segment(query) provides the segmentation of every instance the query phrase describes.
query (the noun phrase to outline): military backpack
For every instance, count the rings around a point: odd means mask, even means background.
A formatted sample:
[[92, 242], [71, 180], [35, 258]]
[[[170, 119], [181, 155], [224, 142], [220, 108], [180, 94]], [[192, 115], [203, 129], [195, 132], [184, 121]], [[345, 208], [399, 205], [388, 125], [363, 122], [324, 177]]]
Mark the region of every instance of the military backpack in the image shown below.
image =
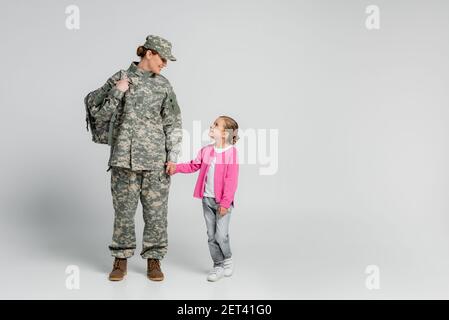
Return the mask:
[[[92, 137], [92, 141], [96, 143], [112, 145], [112, 135], [117, 114], [119, 108], [116, 109], [112, 115], [111, 118], [105, 121], [101, 119], [95, 118], [92, 114], [92, 110], [103, 104], [105, 99], [107, 96], [109, 91], [112, 87], [110, 82], [108, 81], [105, 85], [87, 94], [84, 100], [85, 107], [86, 113], [86, 128], [89, 132], [89, 126]], [[126, 76], [126, 70], [120, 70], [119, 75], [121, 80], [125, 74]]]

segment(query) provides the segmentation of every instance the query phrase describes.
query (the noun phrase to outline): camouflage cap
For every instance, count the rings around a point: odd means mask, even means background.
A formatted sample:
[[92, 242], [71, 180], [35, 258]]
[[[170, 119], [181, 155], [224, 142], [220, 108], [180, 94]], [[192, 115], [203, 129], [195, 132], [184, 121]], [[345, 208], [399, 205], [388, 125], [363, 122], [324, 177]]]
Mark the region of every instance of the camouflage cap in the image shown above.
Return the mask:
[[146, 37], [146, 41], [144, 45], [143, 46], [148, 49], [152, 49], [158, 52], [159, 55], [163, 58], [168, 59], [166, 60], [176, 61], [176, 58], [171, 54], [172, 45], [169, 41], [161, 37], [153, 35], [150, 35]]

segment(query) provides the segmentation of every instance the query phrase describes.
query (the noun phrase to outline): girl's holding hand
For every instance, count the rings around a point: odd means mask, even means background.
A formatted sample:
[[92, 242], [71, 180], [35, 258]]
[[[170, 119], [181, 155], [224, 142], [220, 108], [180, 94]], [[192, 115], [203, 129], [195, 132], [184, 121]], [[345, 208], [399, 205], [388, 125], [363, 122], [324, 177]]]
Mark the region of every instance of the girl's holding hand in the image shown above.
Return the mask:
[[194, 192], [194, 197], [202, 199], [203, 211], [206, 223], [209, 249], [213, 262], [213, 267], [206, 280], [216, 281], [225, 276], [231, 276], [233, 272], [233, 264], [229, 236], [229, 224], [232, 210], [234, 206], [234, 196], [237, 188], [239, 168], [237, 154], [237, 150], [234, 145], [238, 139], [238, 123], [228, 116], [219, 116], [210, 128], [209, 135], [215, 142], [207, 145], [201, 149], [195, 159], [187, 163], [176, 164], [172, 162], [167, 163], [167, 173], [171, 175], [178, 173], [192, 173], [200, 170]]

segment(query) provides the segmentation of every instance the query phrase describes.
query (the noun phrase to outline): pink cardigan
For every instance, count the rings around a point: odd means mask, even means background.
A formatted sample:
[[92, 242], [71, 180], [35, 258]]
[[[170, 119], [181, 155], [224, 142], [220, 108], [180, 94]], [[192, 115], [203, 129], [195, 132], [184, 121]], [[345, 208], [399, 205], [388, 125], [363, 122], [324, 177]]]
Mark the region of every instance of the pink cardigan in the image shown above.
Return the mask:
[[[237, 189], [239, 168], [236, 148], [234, 146], [221, 153], [217, 153], [215, 162], [214, 187], [215, 198], [218, 204], [225, 208], [229, 208], [231, 204], [234, 204], [234, 195]], [[210, 165], [210, 161], [214, 156], [215, 152], [213, 144], [210, 144], [202, 147], [195, 159], [187, 163], [182, 163], [176, 164], [176, 168], [175, 173], [191, 173], [200, 170], [195, 187], [193, 197], [202, 199], [204, 192], [207, 173]]]

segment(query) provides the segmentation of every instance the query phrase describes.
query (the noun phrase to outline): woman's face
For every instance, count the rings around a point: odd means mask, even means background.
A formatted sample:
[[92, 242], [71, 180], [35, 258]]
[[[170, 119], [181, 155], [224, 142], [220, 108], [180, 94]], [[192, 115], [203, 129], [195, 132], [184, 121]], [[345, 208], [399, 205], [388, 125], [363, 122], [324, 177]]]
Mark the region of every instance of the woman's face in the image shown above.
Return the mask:
[[161, 55], [157, 54], [152, 54], [150, 50], [148, 50], [147, 53], [148, 65], [151, 71], [159, 75], [162, 69], [162, 68], [166, 67], [167, 63], [167, 60], [159, 56]]

